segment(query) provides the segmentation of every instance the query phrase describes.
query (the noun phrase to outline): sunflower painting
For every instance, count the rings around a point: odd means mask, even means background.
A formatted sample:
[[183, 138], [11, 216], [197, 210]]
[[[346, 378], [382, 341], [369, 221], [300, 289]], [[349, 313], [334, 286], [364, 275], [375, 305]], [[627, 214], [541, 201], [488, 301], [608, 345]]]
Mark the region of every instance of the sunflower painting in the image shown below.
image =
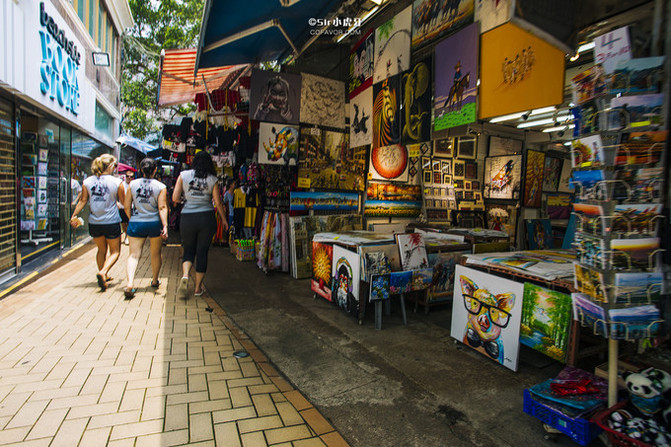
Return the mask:
[[331, 270], [333, 259], [333, 245], [316, 242], [312, 242], [312, 271], [311, 290], [328, 301], [332, 301], [331, 286]]

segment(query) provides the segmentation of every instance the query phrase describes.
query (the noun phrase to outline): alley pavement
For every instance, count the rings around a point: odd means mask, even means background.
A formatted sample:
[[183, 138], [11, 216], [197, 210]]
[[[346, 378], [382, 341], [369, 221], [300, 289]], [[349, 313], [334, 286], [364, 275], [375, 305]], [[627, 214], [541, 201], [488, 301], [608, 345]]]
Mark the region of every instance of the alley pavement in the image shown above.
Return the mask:
[[[107, 290], [102, 293], [96, 285], [95, 248], [65, 257], [61, 266], [0, 300], [0, 446], [219, 446], [232, 447], [281, 446], [285, 447], [344, 446], [349, 445], [313, 405], [283, 377], [268, 359], [207, 293], [202, 297], [193, 297], [193, 283], [186, 299], [177, 295], [181, 248], [169, 243], [163, 250], [164, 260], [158, 289], [150, 288], [151, 274], [147, 245], [139, 266], [136, 283], [138, 291], [134, 299], [126, 301], [124, 294], [127, 247], [122, 247], [122, 256], [110, 273], [114, 279]], [[237, 358], [238, 351], [249, 353], [248, 357]]]

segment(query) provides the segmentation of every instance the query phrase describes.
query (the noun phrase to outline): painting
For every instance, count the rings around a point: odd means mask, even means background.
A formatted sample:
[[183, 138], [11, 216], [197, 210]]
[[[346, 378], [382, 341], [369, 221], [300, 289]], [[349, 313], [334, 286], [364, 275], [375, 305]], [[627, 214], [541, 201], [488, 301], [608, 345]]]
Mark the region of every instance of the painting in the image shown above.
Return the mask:
[[250, 114], [252, 119], [260, 121], [288, 124], [298, 124], [300, 116], [301, 81], [300, 75], [270, 71], [266, 71], [254, 69], [251, 76], [250, 95]]
[[553, 235], [550, 220], [548, 219], [531, 219], [526, 221], [527, 239], [527, 243], [530, 250], [543, 250], [552, 249], [554, 245], [553, 242]]
[[425, 171], [423, 177], [423, 184], [432, 184], [433, 180], [432, 172], [430, 171]]
[[635, 232], [641, 234], [656, 234], [661, 218], [662, 208], [662, 204], [646, 203], [642, 204], [616, 204], [614, 212], [614, 217], [611, 223], [611, 232], [617, 232], [628, 233]]
[[656, 265], [654, 252], [660, 248], [660, 238], [654, 237], [652, 238], [630, 239], [612, 239], [610, 247], [613, 252], [612, 262], [615, 269], [629, 269], [633, 268], [640, 269], [653, 269]]
[[458, 148], [457, 157], [461, 159], [475, 159], [477, 150], [477, 140], [472, 137], [458, 137]]
[[456, 178], [464, 178], [465, 176], [465, 162], [456, 160], [454, 160], [453, 163], [453, 176]]
[[373, 131], [372, 144], [374, 148], [393, 144], [397, 144], [401, 141], [400, 136], [400, 80], [400, 75], [393, 76], [373, 85]]
[[569, 219], [571, 212], [571, 197], [569, 194], [557, 193], [548, 193], [546, 196], [546, 210], [548, 218], [552, 220]]
[[626, 127], [638, 127], [654, 125], [660, 125], [663, 123], [662, 116], [662, 107], [664, 103], [665, 94], [660, 93], [658, 94], [653, 94], [630, 96], [621, 96], [613, 98], [610, 104], [612, 111], [608, 113], [608, 129], [617, 130]]
[[431, 137], [432, 79], [432, 58], [428, 57], [418, 62], [407, 72], [402, 75], [401, 80], [401, 99], [402, 109], [401, 142], [405, 145], [414, 144], [426, 141], [430, 141]]
[[300, 116], [300, 122], [304, 123], [345, 129], [345, 84], [341, 81], [335, 80], [304, 73], [300, 76], [302, 80], [301, 89]]
[[424, 290], [430, 288], [432, 283], [432, 272], [433, 272], [431, 268], [423, 268], [423, 269], [412, 270], [411, 290], [413, 291]]
[[312, 269], [311, 290], [328, 301], [332, 301], [331, 284], [331, 279], [333, 260], [333, 245], [312, 241]]
[[358, 253], [349, 250], [339, 245], [333, 245], [333, 252], [332, 283], [332, 301], [347, 312], [359, 317], [359, 288], [361, 272], [360, 271], [360, 261]]
[[390, 294], [399, 294], [412, 291], [412, 283], [413, 271], [402, 271], [400, 272], [392, 272], [390, 275]]
[[555, 192], [557, 191], [558, 187], [563, 163], [563, 159], [547, 156], [549, 157], [545, 157], [543, 174], [542, 191]]
[[290, 194], [290, 211], [292, 215], [302, 214], [306, 214], [310, 211], [329, 211], [344, 212], [342, 211], [355, 212], [358, 210], [359, 193], [337, 192], [300, 192], [292, 191]]
[[528, 150], [527, 153], [527, 160], [525, 178], [524, 195], [523, 202], [525, 207], [530, 208], [541, 208], [542, 191], [543, 177], [545, 161], [545, 152]]
[[569, 159], [564, 159], [562, 163], [561, 172], [560, 178], [558, 184], [557, 191], [560, 192], [570, 193], [574, 191], [574, 187], [570, 185], [570, 181], [572, 169], [572, 163]]
[[39, 151], [39, 161], [46, 162], [48, 159], [48, 149], [42, 148], [40, 148]]
[[47, 190], [38, 190], [38, 194], [37, 195], [38, 199], [37, 202], [41, 204], [43, 203], [47, 203]]
[[579, 167], [600, 166], [604, 162], [603, 143], [599, 134], [573, 140], [571, 145], [572, 165], [574, 168]]
[[510, 138], [505, 138], [491, 135], [489, 139], [489, 143], [488, 156], [492, 157], [493, 156], [512, 155], [521, 153], [524, 141]]
[[374, 62], [373, 64], [374, 54], [374, 42], [375, 36], [371, 28], [352, 48], [350, 54], [350, 60], [348, 90], [349, 98], [352, 99], [368, 88], [372, 86]]
[[258, 158], [259, 164], [266, 164], [295, 165], [298, 158], [299, 134], [298, 126], [283, 125], [272, 123], [260, 123], [259, 130], [259, 143]]
[[364, 191], [366, 174], [365, 169], [368, 156], [367, 146], [351, 147], [348, 142], [349, 137], [348, 133], [330, 131], [323, 131], [316, 127], [301, 126], [298, 171], [298, 186], [304, 188], [313, 188], [334, 189], [354, 191]]
[[47, 189], [47, 177], [45, 176], [39, 176], [38, 179], [38, 188], [41, 189]]
[[517, 224], [517, 209], [515, 205], [507, 205], [490, 203], [486, 203], [485, 206], [488, 228], [494, 230], [504, 232], [508, 234], [512, 243], [515, 239], [516, 230]]
[[422, 234], [416, 233], [400, 233], [395, 234], [396, 242], [399, 249], [402, 270], [410, 270], [424, 268], [428, 267], [428, 259], [424, 240]]
[[367, 217], [417, 217], [421, 212], [422, 197], [420, 187], [416, 185], [390, 184], [374, 182], [369, 182], [367, 190], [367, 197], [364, 209], [364, 215]]
[[437, 44], [435, 48], [435, 74], [434, 117], [434, 130], [438, 131], [475, 122], [477, 117], [476, 111], [478, 90], [476, 84], [478, 77], [478, 47], [479, 39], [478, 24], [474, 23]]
[[432, 253], [428, 254], [428, 258], [429, 266], [433, 268], [433, 272], [431, 284], [428, 293], [428, 297], [429, 301], [436, 300], [443, 298], [451, 297], [453, 292], [454, 272], [456, 266], [460, 261], [462, 255], [469, 252], [446, 252]]
[[660, 298], [664, 281], [662, 272], [646, 272], [642, 273], [616, 273], [615, 276], [615, 302], [631, 304], [636, 303], [654, 303]]
[[574, 76], [571, 80], [572, 99], [575, 104], [582, 105], [606, 93], [606, 84], [607, 82], [606, 75], [602, 66], [597, 63], [588, 69]]
[[380, 180], [399, 181], [403, 182], [407, 181], [408, 175], [408, 155], [407, 150], [404, 146], [397, 144], [381, 147], [375, 147], [371, 150], [370, 163], [370, 168], [371, 178], [375, 180]]
[[412, 6], [409, 6], [378, 27], [375, 31], [374, 84], [407, 70], [410, 68], [411, 44]]
[[663, 65], [665, 59], [663, 56], [655, 57], [633, 59], [626, 61], [619, 61], [614, 72], [609, 78], [608, 83], [608, 90], [610, 94], [627, 93], [656, 93], [659, 91], [663, 77], [664, 70]]
[[463, 26], [473, 21], [475, 0], [436, 1], [434, 0], [414, 0], [412, 8], [412, 48], [421, 46], [443, 35], [449, 34]]
[[37, 207], [37, 217], [46, 217], [48, 209], [47, 204], [39, 204]]
[[391, 274], [382, 274], [380, 275], [374, 275], [371, 277], [370, 286], [369, 301], [376, 301], [385, 300], [389, 299], [390, 295], [390, 286]]
[[578, 263], [574, 263], [575, 281], [575, 287], [579, 292], [587, 294], [594, 300], [604, 303], [608, 303], [608, 298], [605, 292], [603, 274], [595, 270], [582, 266]]
[[629, 132], [622, 134], [620, 145], [616, 148], [615, 165], [647, 164], [658, 163], [665, 148], [668, 131], [663, 131], [651, 131]]
[[509, 22], [485, 33], [481, 37], [479, 118], [483, 119], [560, 104], [563, 100], [565, 55], [563, 51]]
[[22, 176], [22, 188], [29, 189], [33, 189], [36, 187], [35, 178], [34, 176]]
[[511, 16], [511, 6], [514, 0], [505, 0], [487, 1], [477, 0], [475, 3], [474, 20], [480, 23], [480, 33], [484, 33], [510, 20]]
[[452, 158], [454, 155], [455, 139], [451, 138], [446, 138], [442, 139], [434, 140], [433, 151], [433, 157]]
[[41, 162], [39, 163], [38, 164], [38, 175], [42, 176], [46, 176], [47, 174], [47, 170], [48, 164], [45, 162]]
[[476, 179], [477, 177], [477, 163], [468, 161], [465, 164], [464, 173], [464, 177], [467, 179]]
[[451, 328], [451, 336], [513, 371], [517, 370], [518, 365], [521, 312], [524, 287], [522, 283], [509, 280], [457, 264], [455, 271]]
[[542, 353], [562, 363], [566, 361], [568, 351], [570, 327], [572, 318], [572, 300], [570, 295], [565, 294], [529, 283], [525, 283], [523, 296], [520, 332], [520, 342], [525, 345]]
[[371, 144], [373, 137], [372, 121], [373, 105], [373, 86], [362, 91], [355, 97], [350, 100], [350, 146], [357, 147]]
[[484, 197], [491, 199], [518, 199], [520, 195], [522, 167], [522, 155], [511, 155], [507, 156], [486, 157], [485, 161], [484, 180]]

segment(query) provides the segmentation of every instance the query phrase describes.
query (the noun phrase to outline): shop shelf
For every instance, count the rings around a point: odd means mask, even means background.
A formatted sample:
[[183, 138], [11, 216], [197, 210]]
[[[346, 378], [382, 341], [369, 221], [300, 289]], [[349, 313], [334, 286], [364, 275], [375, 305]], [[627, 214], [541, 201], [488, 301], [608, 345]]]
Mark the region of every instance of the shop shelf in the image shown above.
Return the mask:
[[601, 428], [587, 419], [581, 418], [572, 418], [557, 411], [533, 399], [529, 390], [524, 389], [524, 396], [523, 411], [528, 414], [535, 417], [550, 426], [560, 431], [568, 436], [577, 443], [584, 446], [592, 442], [601, 432]]

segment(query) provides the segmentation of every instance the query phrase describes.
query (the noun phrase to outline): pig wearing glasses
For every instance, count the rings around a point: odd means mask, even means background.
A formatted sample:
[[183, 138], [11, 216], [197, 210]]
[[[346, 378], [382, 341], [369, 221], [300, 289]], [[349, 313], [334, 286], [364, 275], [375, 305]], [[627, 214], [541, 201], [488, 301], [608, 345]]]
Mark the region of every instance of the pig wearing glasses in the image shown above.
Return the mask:
[[486, 289], [479, 288], [472, 280], [465, 276], [461, 275], [460, 280], [465, 308], [468, 312], [468, 320], [465, 330], [463, 341], [475, 349], [488, 355], [500, 363], [504, 361], [503, 345], [500, 335], [502, 329], [506, 327], [510, 318], [510, 312], [514, 305], [515, 295], [511, 293], [505, 293], [494, 295]]

